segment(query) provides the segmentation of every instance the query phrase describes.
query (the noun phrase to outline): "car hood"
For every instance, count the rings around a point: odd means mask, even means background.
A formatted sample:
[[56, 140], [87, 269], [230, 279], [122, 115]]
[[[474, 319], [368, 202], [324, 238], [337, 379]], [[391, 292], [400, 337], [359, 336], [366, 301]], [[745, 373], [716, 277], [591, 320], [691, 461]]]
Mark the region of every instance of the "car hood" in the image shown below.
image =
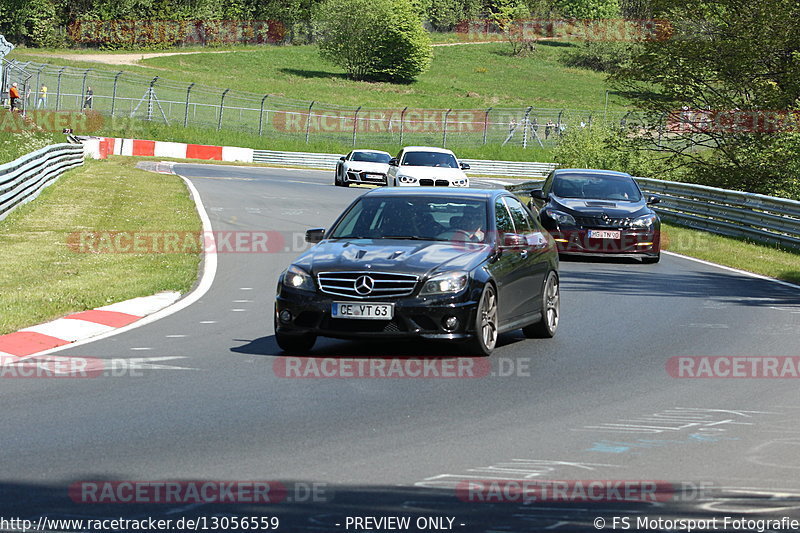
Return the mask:
[[385, 174], [388, 171], [389, 165], [386, 163], [366, 162], [358, 161], [347, 161], [346, 164], [348, 169], [352, 170], [356, 170], [366, 172], [372, 172]]
[[644, 200], [636, 202], [618, 202], [611, 200], [564, 198], [553, 196], [550, 202], [553, 208], [573, 214], [584, 216], [596, 216], [604, 213], [613, 218], [621, 218], [641, 216], [650, 213]]
[[386, 239], [358, 239], [356, 240], [325, 240], [319, 243], [300, 257], [295, 264], [315, 275], [320, 272], [337, 271], [380, 271], [412, 274], [421, 276], [440, 270], [448, 271], [457, 270], [470, 271], [488, 257], [491, 247], [487, 244]]
[[409, 176], [419, 179], [423, 179], [427, 178], [455, 180], [465, 179], [466, 175], [461, 169], [455, 168], [434, 167], [414, 166], [405, 166], [398, 168], [397, 174]]

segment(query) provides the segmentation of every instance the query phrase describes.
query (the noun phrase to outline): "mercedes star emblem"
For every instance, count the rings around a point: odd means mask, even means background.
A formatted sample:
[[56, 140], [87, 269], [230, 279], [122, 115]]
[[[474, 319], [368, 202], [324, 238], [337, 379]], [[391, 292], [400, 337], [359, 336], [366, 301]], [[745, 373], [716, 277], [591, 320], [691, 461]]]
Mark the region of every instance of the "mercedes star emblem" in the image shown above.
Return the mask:
[[374, 281], [370, 276], [362, 275], [355, 280], [354, 285], [355, 290], [358, 294], [363, 296], [371, 293], [374, 287]]

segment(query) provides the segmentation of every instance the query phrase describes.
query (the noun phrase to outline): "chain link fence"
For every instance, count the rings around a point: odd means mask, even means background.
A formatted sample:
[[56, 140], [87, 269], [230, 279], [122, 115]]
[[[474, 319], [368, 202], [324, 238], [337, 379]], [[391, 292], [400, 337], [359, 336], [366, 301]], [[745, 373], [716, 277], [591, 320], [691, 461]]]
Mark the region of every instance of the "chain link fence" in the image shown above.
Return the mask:
[[151, 78], [129, 72], [57, 66], [31, 62], [4, 61], [4, 88], [17, 81], [23, 96], [23, 110], [76, 111], [90, 109], [105, 116], [136, 118], [166, 125], [193, 126], [222, 130], [234, 130], [270, 138], [289, 138], [309, 142], [317, 140], [333, 141], [354, 146], [382, 145], [386, 144], [442, 146], [452, 148], [486, 145], [508, 145], [526, 148], [553, 145], [559, 137], [572, 128], [586, 127], [595, 122], [628, 125], [642, 119], [631, 112], [552, 109], [530, 107], [516, 108], [491, 107], [480, 109], [435, 109], [352, 107], [214, 87], [193, 83], [183, 83], [161, 77]]

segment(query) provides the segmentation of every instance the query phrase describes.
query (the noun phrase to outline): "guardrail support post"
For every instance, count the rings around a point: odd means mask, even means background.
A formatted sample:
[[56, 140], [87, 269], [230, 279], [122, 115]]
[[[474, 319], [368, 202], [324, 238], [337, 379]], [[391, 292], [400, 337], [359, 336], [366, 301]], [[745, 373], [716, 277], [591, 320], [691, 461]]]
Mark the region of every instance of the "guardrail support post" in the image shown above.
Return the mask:
[[152, 113], [153, 109], [152, 102], [154, 91], [154, 86], [157, 81], [159, 77], [157, 76], [151, 80], [148, 91], [147, 120], [150, 121], [152, 120]]
[[403, 145], [404, 129], [404, 116], [408, 108], [408, 106], [407, 106], [402, 110], [401, 114], [400, 125], [400, 140], [399, 142], [401, 146]]
[[486, 110], [484, 119], [483, 138], [483, 145], [486, 145], [487, 141], [488, 120], [489, 114], [493, 107], [490, 107]]
[[62, 67], [59, 71], [57, 79], [56, 105], [55, 108], [56, 112], [59, 111], [60, 107], [61, 83], [61, 80], [63, 72], [66, 67]]
[[266, 99], [269, 97], [269, 94], [265, 94], [261, 101], [260, 107], [259, 122], [259, 128], [258, 132], [259, 136], [262, 136], [263, 132], [263, 121], [264, 107]]
[[219, 113], [217, 129], [218, 131], [221, 129], [222, 119], [224, 107], [224, 100], [226, 95], [230, 90], [229, 88], [224, 90], [221, 97]]
[[[356, 143], [357, 133], [358, 115], [362, 107], [363, 106], [359, 106], [355, 112], [354, 117], [353, 127], [352, 142], [353, 147], [355, 147]], [[369, 127], [368, 125], [368, 129], [369, 131]]]
[[118, 81], [119, 77], [123, 74], [123, 71], [119, 71], [115, 76], [114, 79], [112, 93], [111, 116], [114, 116], [116, 104], [116, 98]]
[[306, 132], [305, 139], [306, 145], [309, 141], [310, 128], [311, 118], [311, 112], [313, 107], [316, 101], [312, 101], [310, 105], [309, 105], [307, 117]]
[[185, 107], [184, 120], [183, 127], [186, 128], [188, 124], [188, 118], [190, 102], [190, 92], [195, 84], [194, 82], [189, 84], [187, 88], [186, 97]]
[[450, 112], [451, 114], [452, 109], [448, 109], [445, 114], [443, 124], [443, 138], [442, 145], [443, 143], [443, 148], [446, 148], [447, 134], [447, 122]]

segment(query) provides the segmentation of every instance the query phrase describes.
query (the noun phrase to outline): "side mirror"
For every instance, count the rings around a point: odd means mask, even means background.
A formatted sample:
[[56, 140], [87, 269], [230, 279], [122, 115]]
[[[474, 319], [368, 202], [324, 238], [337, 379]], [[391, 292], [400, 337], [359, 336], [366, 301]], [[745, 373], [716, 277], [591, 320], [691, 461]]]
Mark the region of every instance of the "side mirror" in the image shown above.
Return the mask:
[[398, 158], [393, 158], [388, 162], [389, 166], [399, 166], [399, 162]]
[[314, 244], [319, 242], [323, 240], [325, 235], [325, 228], [314, 228], [306, 231], [305, 238], [305, 242]]
[[654, 195], [647, 197], [647, 205], [654, 205], [660, 203], [661, 200], [659, 196]]
[[518, 234], [512, 233], [504, 233], [503, 236], [503, 246], [509, 248], [518, 248], [526, 245], [527, 242], [524, 236]]
[[460, 168], [463, 170], [468, 170], [471, 168], [469, 164], [467, 163], [462, 162], [461, 164], [460, 162]]
[[342, 156], [338, 159], [341, 161], [345, 161], [346, 160], [346, 156]]
[[530, 196], [535, 199], [542, 200], [547, 200], [547, 196], [542, 189], [536, 189], [531, 191]]

